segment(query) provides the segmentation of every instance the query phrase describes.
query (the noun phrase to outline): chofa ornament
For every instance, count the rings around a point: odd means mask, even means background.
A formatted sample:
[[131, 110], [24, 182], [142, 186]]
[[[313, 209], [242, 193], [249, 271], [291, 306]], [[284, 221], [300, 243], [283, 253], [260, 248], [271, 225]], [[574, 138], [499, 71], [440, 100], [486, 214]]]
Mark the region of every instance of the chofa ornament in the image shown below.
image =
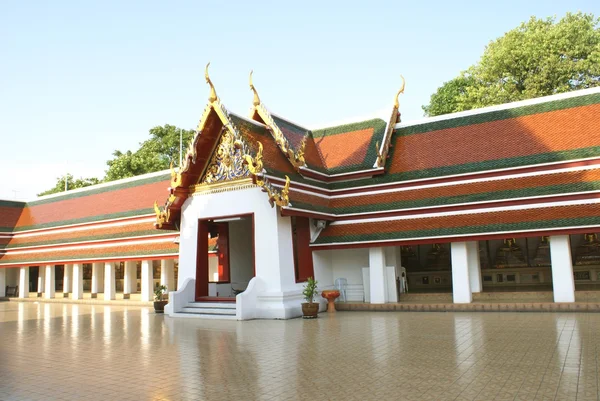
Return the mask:
[[401, 87], [396, 94], [394, 101], [394, 106], [387, 127], [384, 138], [383, 146], [381, 148], [379, 142], [376, 143], [376, 147], [377, 157], [375, 166], [379, 168], [384, 167], [389, 151], [392, 136], [396, 123], [399, 122], [399, 96], [404, 93], [405, 87], [405, 78], [401, 75], [402, 82]]

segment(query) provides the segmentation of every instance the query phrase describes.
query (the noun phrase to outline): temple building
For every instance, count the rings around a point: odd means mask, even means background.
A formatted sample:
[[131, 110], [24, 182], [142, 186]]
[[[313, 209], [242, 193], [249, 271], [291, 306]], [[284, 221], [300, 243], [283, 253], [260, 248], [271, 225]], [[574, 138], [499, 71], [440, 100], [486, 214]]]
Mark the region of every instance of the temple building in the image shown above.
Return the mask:
[[171, 316], [217, 317], [244, 320], [258, 318], [286, 319], [301, 316], [302, 286], [308, 277], [316, 277], [320, 289], [343, 287], [343, 302], [396, 303], [409, 293], [448, 293], [455, 303], [471, 303], [479, 294], [490, 292], [546, 291], [555, 303], [575, 303], [580, 292], [600, 289], [600, 87], [408, 122], [400, 121], [399, 90], [387, 116], [313, 130], [273, 113], [263, 103], [249, 76], [253, 99], [250, 113], [242, 116], [228, 111], [205, 71], [210, 90], [208, 102], [181, 165], [166, 171], [43, 197], [27, 203], [0, 201], [0, 289], [18, 292], [16, 296], [69, 297], [138, 298], [149, 302], [155, 284], [166, 284], [170, 291], [166, 312]]

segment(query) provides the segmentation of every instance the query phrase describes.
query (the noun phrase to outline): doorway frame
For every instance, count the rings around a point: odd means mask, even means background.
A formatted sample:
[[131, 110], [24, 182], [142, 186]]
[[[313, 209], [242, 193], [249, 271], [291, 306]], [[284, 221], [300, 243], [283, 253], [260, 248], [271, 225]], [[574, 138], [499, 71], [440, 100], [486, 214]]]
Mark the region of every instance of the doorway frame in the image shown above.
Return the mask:
[[[208, 234], [208, 225], [216, 220], [250, 217], [252, 223], [251, 226], [252, 246], [253, 256], [252, 260], [253, 264], [253, 277], [256, 277], [256, 256], [255, 233], [255, 214], [252, 212], [232, 215], [216, 216], [208, 218], [202, 218], [198, 219], [197, 238], [196, 273], [195, 301], [204, 300], [208, 299], [209, 277]], [[202, 242], [201, 238], [206, 238]]]

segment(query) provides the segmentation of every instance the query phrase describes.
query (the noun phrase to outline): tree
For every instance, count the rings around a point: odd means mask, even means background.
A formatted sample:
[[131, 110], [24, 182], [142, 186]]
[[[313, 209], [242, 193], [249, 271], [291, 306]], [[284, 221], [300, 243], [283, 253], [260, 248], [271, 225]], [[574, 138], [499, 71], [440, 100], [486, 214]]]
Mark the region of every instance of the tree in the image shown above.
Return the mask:
[[184, 153], [189, 142], [193, 137], [195, 130], [184, 130], [168, 124], [163, 127], [159, 126], [153, 128], [149, 131], [151, 138], [141, 143], [139, 149], [134, 152], [128, 151], [123, 153], [117, 149], [113, 154], [113, 159], [107, 161], [108, 169], [106, 172], [105, 181], [110, 181], [135, 176], [142, 174], [168, 169], [171, 163], [177, 166], [179, 162], [180, 146], [180, 134], [181, 130], [183, 134]]
[[[38, 194], [38, 196], [42, 196], [65, 191], [65, 189], [70, 190], [89, 186], [101, 183], [101, 181], [97, 178], [82, 178], [74, 179], [73, 174], [66, 174], [66, 176], [58, 177], [57, 182], [54, 188], [50, 189]], [[67, 182], [66, 189], [65, 187], [65, 178]]]
[[426, 115], [431, 116], [452, 113], [460, 110], [458, 101], [460, 97], [466, 94], [467, 87], [474, 85], [471, 77], [462, 75], [447, 82], [434, 93], [431, 97], [430, 104], [422, 107]]
[[600, 86], [600, 19], [596, 19], [592, 14], [580, 13], [573, 14], [569, 13], [556, 23], [556, 18], [539, 19], [534, 17], [489, 44], [479, 62], [463, 72], [456, 78], [443, 84], [431, 97], [429, 105], [423, 106], [425, 115], [431, 116], [565, 92], [593, 87]]
[[[105, 181], [111, 181], [157, 171], [168, 169], [172, 162], [178, 166], [180, 150], [180, 131], [183, 135], [184, 153], [188, 144], [192, 140], [195, 130], [183, 130], [171, 125], [166, 125], [162, 127], [158, 126], [149, 130], [151, 138], [141, 143], [139, 149], [134, 152], [130, 151], [122, 152], [118, 150], [113, 152], [113, 159], [106, 161], [109, 167], [103, 180], [96, 178], [81, 178], [74, 180], [72, 174], [67, 174], [67, 189], [74, 189], [96, 184]], [[65, 191], [65, 177], [58, 177], [56, 186], [37, 195], [40, 196]]]

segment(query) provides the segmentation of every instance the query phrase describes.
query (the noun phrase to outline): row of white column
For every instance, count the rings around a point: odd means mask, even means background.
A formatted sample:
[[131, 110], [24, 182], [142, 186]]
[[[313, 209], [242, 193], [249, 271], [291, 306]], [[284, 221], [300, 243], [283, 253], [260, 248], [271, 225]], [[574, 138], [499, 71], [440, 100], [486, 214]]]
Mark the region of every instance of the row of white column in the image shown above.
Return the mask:
[[[455, 242], [451, 243], [453, 303], [471, 303], [473, 299], [473, 293], [478, 293], [482, 291], [482, 283], [478, 242], [474, 241], [469, 242]], [[550, 246], [552, 266], [552, 277], [554, 302], [575, 302], [575, 289], [569, 235], [550, 236]], [[371, 303], [385, 303], [393, 300], [388, 300], [385, 270], [386, 266], [401, 266], [399, 252], [394, 252], [393, 261], [386, 261], [386, 253], [384, 248], [378, 247], [369, 249], [369, 287]]]
[[[92, 263], [92, 276], [91, 289], [92, 297], [96, 297], [103, 290], [105, 300], [116, 300], [115, 262]], [[71, 293], [74, 300], [83, 299], [83, 263], [74, 264], [66, 264], [64, 268], [63, 293]], [[38, 293], [42, 293], [45, 299], [55, 298], [55, 265], [47, 265], [39, 268], [37, 288]], [[141, 301], [149, 301], [153, 300], [154, 282], [152, 260], [143, 260], [141, 266]], [[137, 291], [137, 270], [135, 261], [127, 261], [124, 265], [124, 280], [123, 293], [127, 295]], [[160, 284], [166, 286], [168, 291], [175, 290], [174, 269], [174, 259], [169, 259], [161, 260], [161, 271]], [[29, 267], [19, 267], [19, 298], [27, 298], [29, 294]], [[4, 292], [5, 284], [5, 270], [0, 268], [0, 286]]]

